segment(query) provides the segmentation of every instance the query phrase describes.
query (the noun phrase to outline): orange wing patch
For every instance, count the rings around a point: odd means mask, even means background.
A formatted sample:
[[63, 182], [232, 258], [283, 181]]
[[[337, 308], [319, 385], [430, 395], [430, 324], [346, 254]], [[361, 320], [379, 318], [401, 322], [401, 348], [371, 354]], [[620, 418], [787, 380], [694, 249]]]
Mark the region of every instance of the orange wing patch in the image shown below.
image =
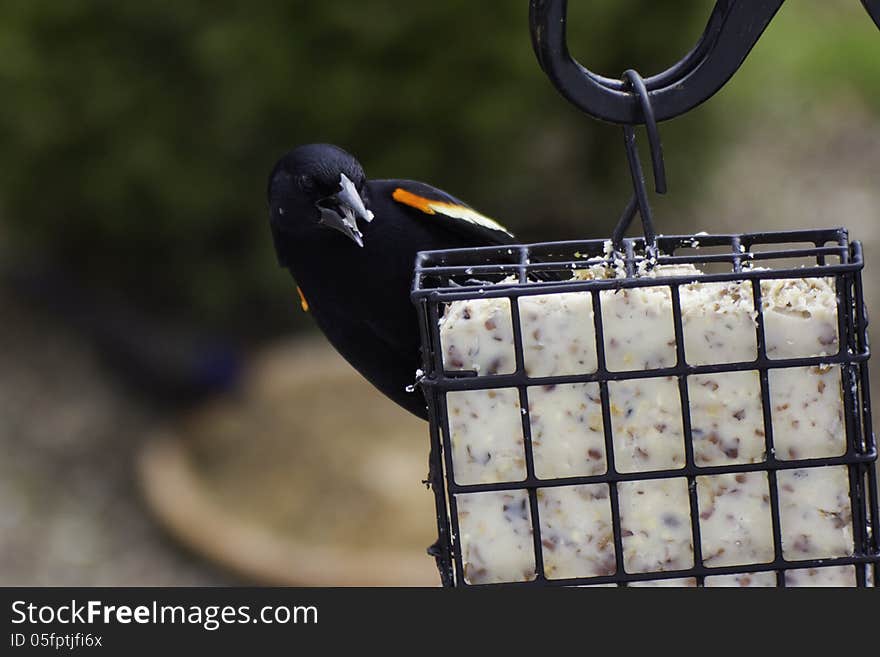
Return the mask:
[[482, 227], [502, 232], [512, 236], [510, 232], [500, 224], [468, 207], [448, 202], [430, 199], [420, 196], [401, 188], [395, 188], [391, 198], [400, 203], [415, 208], [426, 214], [432, 215], [439, 214], [449, 217], [463, 220]]
[[392, 195], [393, 199], [398, 202], [417, 209], [427, 214], [435, 214], [436, 212], [430, 205], [438, 202], [419, 196], [401, 188], [396, 188]]
[[296, 288], [300, 299], [301, 307], [304, 312], [309, 312], [309, 305], [301, 289], [297, 285]]

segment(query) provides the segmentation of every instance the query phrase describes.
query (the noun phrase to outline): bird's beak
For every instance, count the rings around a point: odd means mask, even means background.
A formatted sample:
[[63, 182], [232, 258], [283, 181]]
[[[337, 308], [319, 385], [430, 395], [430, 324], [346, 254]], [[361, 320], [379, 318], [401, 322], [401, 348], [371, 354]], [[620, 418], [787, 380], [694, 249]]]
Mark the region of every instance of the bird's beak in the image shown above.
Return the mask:
[[363, 247], [363, 236], [357, 225], [357, 220], [362, 219], [368, 222], [372, 221], [374, 214], [365, 207], [364, 202], [358, 193], [353, 182], [345, 175], [341, 173], [340, 182], [340, 191], [319, 201], [317, 205], [321, 215], [320, 222], [325, 225], [341, 232], [361, 247]]

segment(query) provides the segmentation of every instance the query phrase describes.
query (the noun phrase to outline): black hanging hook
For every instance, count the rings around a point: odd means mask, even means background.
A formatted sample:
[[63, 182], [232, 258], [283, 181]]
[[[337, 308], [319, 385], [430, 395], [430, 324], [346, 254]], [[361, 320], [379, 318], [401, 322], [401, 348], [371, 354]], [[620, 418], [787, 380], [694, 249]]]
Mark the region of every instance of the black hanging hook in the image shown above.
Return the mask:
[[[646, 79], [644, 84], [650, 93], [656, 121], [663, 121], [682, 114], [705, 101], [721, 88], [738, 69], [785, 0], [718, 0], [711, 14], [704, 32], [697, 44], [684, 58], [664, 72]], [[541, 66], [554, 85], [570, 102], [595, 118], [619, 124], [640, 123], [641, 112], [637, 98], [624, 90], [622, 82], [596, 74], [581, 65], [569, 54], [566, 41], [567, 0], [530, 0], [530, 23], [533, 46]]]
[[655, 115], [652, 105], [644, 80], [635, 70], [630, 69], [624, 72], [623, 79], [632, 88], [638, 99], [648, 136], [650, 148], [656, 192], [660, 194], [665, 194], [667, 190], [666, 176], [661, 143]]
[[[697, 44], [683, 59], [662, 73], [643, 80], [651, 99], [656, 121], [663, 121], [682, 114], [708, 99], [722, 87], [739, 68], [785, 0], [717, 0], [704, 32]], [[581, 110], [596, 118], [621, 125], [640, 123], [642, 114], [638, 98], [633, 94], [627, 93], [623, 82], [594, 73], [581, 65], [569, 54], [566, 41], [567, 0], [530, 0], [530, 25], [533, 47], [542, 68], [560, 93]], [[860, 0], [876, 24], [880, 28], [880, 0]]]
[[[612, 234], [612, 244], [615, 250], [619, 251], [625, 234], [637, 211], [640, 215], [647, 249], [652, 252], [655, 247], [655, 232], [652, 212], [648, 200], [642, 168], [635, 139], [635, 127], [628, 123], [624, 128], [624, 143], [634, 192]], [[657, 193], [664, 194], [667, 190], [665, 167], [657, 123], [644, 80], [636, 71], [631, 69], [624, 72], [623, 82], [631, 86], [638, 99], [649, 140], [655, 188]]]
[[[633, 70], [627, 70], [621, 80], [604, 77], [582, 66], [569, 54], [566, 39], [567, 0], [530, 0], [530, 28], [533, 47], [541, 67], [559, 92], [578, 108], [596, 118], [624, 126], [625, 145], [634, 191], [612, 235], [612, 243], [617, 250], [637, 211], [641, 215], [647, 249], [654, 250], [655, 233], [633, 126], [645, 123], [650, 146], [656, 192], [666, 193], [666, 177], [657, 123], [681, 115], [708, 99], [722, 87], [739, 68], [785, 0], [717, 0], [703, 34], [693, 49], [678, 62], [663, 72], [645, 79]], [[880, 0], [860, 0], [876, 25], [880, 28]]]

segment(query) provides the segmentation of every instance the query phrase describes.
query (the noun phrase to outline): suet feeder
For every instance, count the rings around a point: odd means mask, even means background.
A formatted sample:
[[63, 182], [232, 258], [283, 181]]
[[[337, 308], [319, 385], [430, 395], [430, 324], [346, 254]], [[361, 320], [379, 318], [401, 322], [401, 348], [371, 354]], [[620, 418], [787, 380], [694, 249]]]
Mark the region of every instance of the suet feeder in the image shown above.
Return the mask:
[[[783, 2], [718, 1], [700, 42], [686, 57], [663, 73], [644, 79], [630, 70], [619, 81], [592, 73], [569, 56], [565, 39], [566, 0], [531, 0], [530, 22], [533, 45], [542, 69], [565, 98], [592, 117], [622, 126], [634, 193], [610, 239], [422, 252], [418, 256], [412, 295], [420, 317], [424, 370], [419, 382], [430, 406], [430, 483], [434, 491], [439, 537], [432, 549], [444, 586], [638, 585], [655, 584], [795, 586], [828, 583], [865, 587], [877, 582], [880, 559], [876, 442], [872, 431], [868, 369], [869, 346], [861, 274], [864, 265], [861, 245], [844, 228], [733, 234], [656, 235], [635, 140], [635, 126], [647, 126], [656, 192], [667, 191], [657, 123], [683, 114], [715, 94], [736, 71]], [[640, 215], [643, 237], [624, 237], [636, 213]], [[880, 2], [862, 0], [870, 15], [880, 27]]]

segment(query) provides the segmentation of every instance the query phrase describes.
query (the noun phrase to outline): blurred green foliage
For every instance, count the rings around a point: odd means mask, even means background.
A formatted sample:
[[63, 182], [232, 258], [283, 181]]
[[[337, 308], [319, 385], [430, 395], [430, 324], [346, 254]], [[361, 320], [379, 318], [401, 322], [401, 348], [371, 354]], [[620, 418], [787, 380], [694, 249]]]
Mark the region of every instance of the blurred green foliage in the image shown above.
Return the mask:
[[[6, 225], [7, 256], [49, 259], [89, 284], [119, 290], [141, 305], [215, 325], [279, 327], [296, 317], [291, 283], [275, 264], [266, 225], [265, 176], [278, 156], [297, 143], [329, 141], [355, 152], [371, 177], [409, 177], [433, 182], [506, 222], [526, 239], [604, 237], [625, 202], [626, 183], [620, 131], [584, 118], [555, 93], [535, 63], [528, 37], [526, 0], [486, 3], [461, 0], [421, 3], [404, 0], [366, 0], [250, 2], [183, 0], [142, 3], [102, 0], [5, 0], [0, 33], [0, 215]], [[651, 75], [678, 59], [697, 39], [713, 1], [671, 0], [661, 3], [605, 0], [571, 3], [570, 37], [573, 53], [594, 70], [614, 76], [631, 66]], [[710, 142], [723, 114], [709, 110], [663, 127], [674, 189], [686, 190], [713, 151]], [[772, 51], [792, 79], [817, 69], [826, 76], [853, 65], [857, 76], [877, 76], [877, 62], [858, 61], [859, 42], [846, 41], [831, 57], [828, 45], [798, 48], [780, 25]], [[816, 0], [795, 25], [816, 32], [808, 20], [824, 7]], [[827, 11], [824, 33], [849, 22]]]

